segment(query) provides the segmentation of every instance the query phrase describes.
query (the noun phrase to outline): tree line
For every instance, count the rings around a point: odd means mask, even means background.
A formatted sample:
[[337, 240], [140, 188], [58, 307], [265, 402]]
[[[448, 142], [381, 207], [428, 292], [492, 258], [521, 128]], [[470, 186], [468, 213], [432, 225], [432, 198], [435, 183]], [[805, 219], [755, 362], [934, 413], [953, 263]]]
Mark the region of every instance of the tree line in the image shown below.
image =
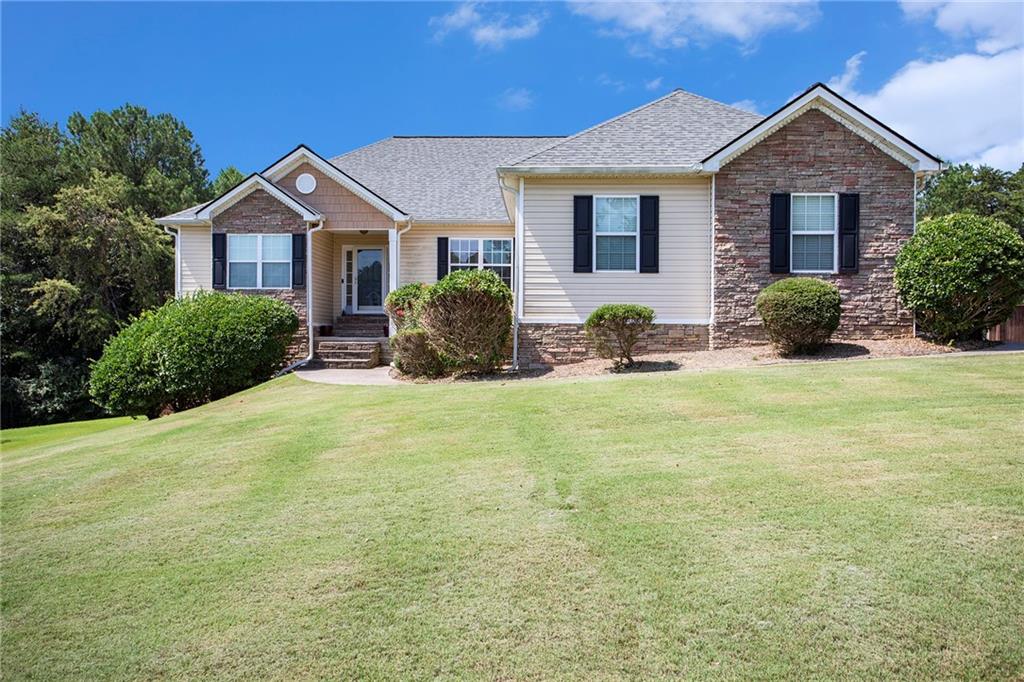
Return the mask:
[[112, 111], [98, 111], [88, 117], [75, 112], [62, 127], [23, 110], [0, 131], [0, 408], [3, 427], [83, 419], [102, 415], [87, 394], [89, 366], [112, 335], [142, 311], [159, 305], [173, 295], [173, 241], [152, 219], [210, 199], [229, 189], [243, 178], [235, 167], [227, 167], [211, 182], [200, 148], [188, 127], [169, 114], [150, 114], [144, 107], [126, 105]]

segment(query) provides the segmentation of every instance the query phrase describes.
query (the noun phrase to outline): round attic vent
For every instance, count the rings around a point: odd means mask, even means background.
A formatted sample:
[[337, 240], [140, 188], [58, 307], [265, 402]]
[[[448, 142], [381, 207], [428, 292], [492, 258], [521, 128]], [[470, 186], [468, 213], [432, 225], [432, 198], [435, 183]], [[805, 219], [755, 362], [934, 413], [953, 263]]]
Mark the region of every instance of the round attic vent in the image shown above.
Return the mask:
[[296, 180], [296, 189], [303, 194], [309, 194], [315, 190], [317, 182], [315, 177], [308, 173], [301, 173]]

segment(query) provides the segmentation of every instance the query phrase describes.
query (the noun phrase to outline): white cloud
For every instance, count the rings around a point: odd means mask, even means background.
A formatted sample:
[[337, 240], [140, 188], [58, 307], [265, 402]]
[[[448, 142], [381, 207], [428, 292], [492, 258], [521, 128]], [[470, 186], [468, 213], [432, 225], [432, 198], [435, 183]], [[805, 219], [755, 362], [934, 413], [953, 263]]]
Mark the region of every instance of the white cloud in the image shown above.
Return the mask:
[[607, 73], [601, 73], [596, 79], [597, 84], [603, 87], [611, 89], [618, 93], [620, 93], [626, 90], [627, 86], [625, 82], [621, 80], [612, 78]]
[[845, 68], [843, 74], [834, 77], [828, 81], [827, 85], [841, 94], [848, 93], [859, 76], [860, 72], [860, 65], [867, 51], [861, 51], [850, 57], [845, 63]]
[[508, 88], [499, 95], [496, 102], [498, 107], [510, 111], [523, 111], [531, 108], [534, 104], [534, 95], [530, 90], [521, 87], [519, 88]]
[[758, 110], [756, 102], [750, 99], [744, 99], [731, 103], [729, 106], [746, 111], [756, 114], [761, 114]]
[[[719, 3], [683, 1], [675, 2], [663, 0], [659, 2], [585, 2], [573, 6], [573, 11], [599, 22], [612, 25], [603, 33], [623, 37], [644, 37], [654, 48], [679, 48], [691, 43], [706, 44], [716, 37], [732, 38], [748, 48], [763, 34], [778, 29], [803, 29], [818, 17], [817, 3], [798, 0], [788, 0], [777, 2], [723, 2]], [[629, 49], [635, 54], [643, 54], [647, 48], [633, 45]]]
[[969, 2], [901, 0], [900, 4], [906, 16], [912, 19], [922, 20], [934, 17], [935, 26], [940, 30], [956, 38], [974, 38], [976, 51], [987, 54], [993, 54], [1024, 44], [1024, 9], [1019, 2]]
[[832, 80], [846, 86], [842, 94], [868, 112], [931, 152], [954, 162], [984, 162], [1005, 169], [1017, 169], [1024, 160], [1024, 47], [993, 55], [963, 54], [935, 61], [916, 60], [908, 63], [875, 92], [859, 92], [854, 84], [862, 53], [848, 60], [844, 74]]
[[644, 81], [644, 88], [649, 91], [654, 91], [660, 89], [662, 86], [663, 81], [663, 77], [659, 76], [659, 77]]
[[431, 18], [429, 24], [434, 30], [434, 39], [439, 42], [444, 40], [451, 32], [466, 30], [475, 44], [479, 46], [499, 50], [511, 41], [526, 39], [537, 35], [546, 17], [544, 14], [525, 14], [514, 18], [502, 13], [485, 16], [478, 11], [476, 3], [465, 2], [448, 14]]

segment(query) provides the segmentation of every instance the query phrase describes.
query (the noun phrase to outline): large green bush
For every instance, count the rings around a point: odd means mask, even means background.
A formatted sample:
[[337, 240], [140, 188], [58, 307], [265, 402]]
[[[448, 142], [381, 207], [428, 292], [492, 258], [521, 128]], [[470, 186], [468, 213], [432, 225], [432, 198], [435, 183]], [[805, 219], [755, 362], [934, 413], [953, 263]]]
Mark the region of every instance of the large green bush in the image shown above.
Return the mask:
[[601, 357], [613, 359], [616, 369], [634, 364], [633, 351], [642, 334], [653, 328], [655, 313], [650, 307], [633, 304], [606, 304], [600, 306], [591, 313], [585, 323], [584, 328], [588, 337]]
[[218, 293], [200, 293], [194, 296], [172, 301], [157, 309], [146, 312], [108, 342], [99, 361], [91, 369], [90, 392], [96, 401], [112, 412], [119, 414], [158, 416], [163, 409], [183, 410], [217, 399], [264, 381], [283, 365], [288, 344], [300, 324], [295, 311], [285, 303], [268, 297]]
[[1024, 239], [1013, 229], [997, 219], [962, 213], [955, 213], [923, 221], [915, 234], [902, 249], [896, 259], [895, 281], [902, 303], [914, 311], [922, 329], [943, 340], [979, 338], [985, 330], [1004, 321], [1024, 298]]
[[418, 317], [419, 309], [429, 289], [428, 285], [418, 282], [404, 285], [390, 292], [385, 299], [385, 311], [393, 323], [396, 330], [409, 329], [418, 327]]
[[433, 345], [457, 371], [491, 372], [500, 367], [507, 354], [512, 325], [512, 295], [509, 289], [495, 273], [485, 270], [464, 270], [451, 273], [429, 289], [423, 302], [419, 321]]
[[798, 277], [780, 280], [763, 289], [756, 298], [755, 307], [762, 319], [769, 339], [783, 354], [816, 352], [826, 343], [838, 327], [841, 313], [841, 299], [838, 289], [832, 284], [819, 279]]

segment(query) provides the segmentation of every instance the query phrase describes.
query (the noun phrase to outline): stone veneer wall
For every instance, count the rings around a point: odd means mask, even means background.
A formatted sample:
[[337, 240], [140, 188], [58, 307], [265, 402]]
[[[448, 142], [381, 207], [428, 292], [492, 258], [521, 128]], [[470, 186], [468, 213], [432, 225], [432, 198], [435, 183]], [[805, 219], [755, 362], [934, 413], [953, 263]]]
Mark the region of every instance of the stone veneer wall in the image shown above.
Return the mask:
[[[252, 234], [291, 233], [305, 234], [307, 225], [299, 215], [263, 190], [258, 189], [214, 217], [212, 223], [212, 233]], [[252, 295], [261, 295], [275, 298], [291, 305], [299, 316], [300, 325], [288, 348], [288, 361], [292, 362], [303, 358], [309, 353], [308, 338], [308, 321], [306, 291], [305, 286], [288, 289], [234, 289], [229, 291]]]
[[[583, 361], [597, 356], [587, 339], [582, 324], [556, 323], [522, 323], [519, 328], [519, 361], [522, 368], [530, 369]], [[637, 345], [636, 352], [640, 354], [677, 351], [706, 350], [709, 342], [708, 335], [709, 331], [707, 325], [657, 324], [654, 329], [643, 337]]]
[[765, 341], [764, 331], [753, 305], [758, 292], [773, 281], [793, 275], [769, 273], [769, 205], [771, 192], [851, 192], [860, 193], [859, 273], [853, 274], [815, 275], [838, 285], [843, 300], [841, 325], [835, 337], [848, 339], [910, 336], [913, 332], [913, 314], [899, 304], [893, 281], [894, 259], [901, 246], [913, 234], [914, 178], [910, 169], [820, 111], [810, 110], [724, 166], [715, 178], [715, 250], [714, 321], [710, 343], [716, 348]]

